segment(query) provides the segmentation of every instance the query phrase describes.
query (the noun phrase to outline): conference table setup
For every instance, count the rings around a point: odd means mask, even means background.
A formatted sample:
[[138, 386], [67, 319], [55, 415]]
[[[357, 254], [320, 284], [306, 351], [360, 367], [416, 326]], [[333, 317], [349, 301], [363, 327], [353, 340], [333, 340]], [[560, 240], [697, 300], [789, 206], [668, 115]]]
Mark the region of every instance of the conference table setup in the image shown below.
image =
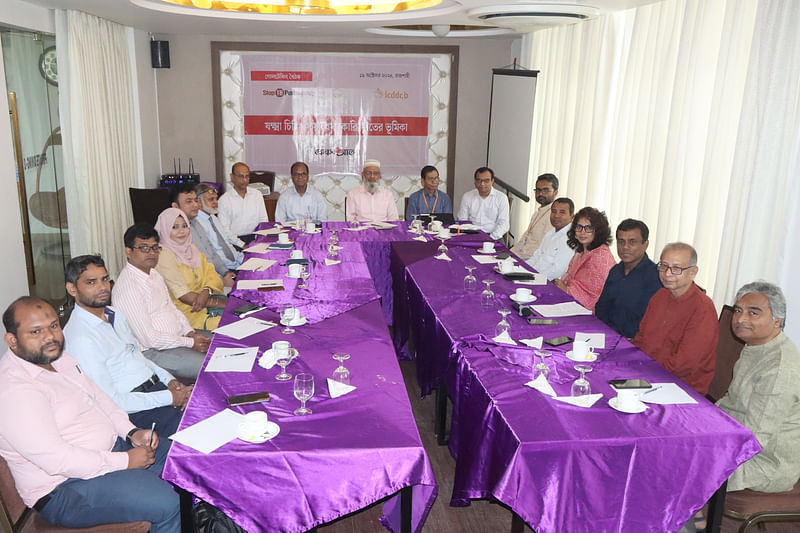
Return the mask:
[[[437, 492], [437, 484], [417, 430], [397, 358], [413, 358], [422, 395], [437, 391], [437, 432], [444, 443], [447, 397], [454, 403], [448, 445], [456, 464], [451, 506], [467, 506], [472, 498], [499, 501], [513, 511], [512, 529], [522, 530], [522, 520], [539, 533], [624, 531], [653, 532], [677, 531], [723, 484], [736, 467], [761, 450], [753, 434], [678, 379], [483, 232], [454, 233], [447, 239], [437, 232], [411, 231], [407, 222], [369, 225], [331, 222], [310, 233], [270, 223], [261, 225], [231, 294], [164, 469], [164, 478], [222, 510], [248, 531], [306, 531], [385, 499], [383, 524], [392, 531], [421, 531]], [[623, 403], [609, 380], [646, 380], [653, 387], [633, 403]], [[256, 442], [241, 438], [247, 412], [266, 411], [271, 425]], [[228, 407], [227, 397], [268, 391], [268, 402]], [[306, 401], [296, 382], [301, 374], [313, 375], [314, 392]], [[215, 443], [195, 441], [204, 425]], [[227, 433], [209, 422], [226, 416]], [[282, 341], [290, 342], [290, 356], [279, 356]], [[303, 403], [312, 413], [295, 414]], [[279, 380], [286, 371], [293, 379]]]

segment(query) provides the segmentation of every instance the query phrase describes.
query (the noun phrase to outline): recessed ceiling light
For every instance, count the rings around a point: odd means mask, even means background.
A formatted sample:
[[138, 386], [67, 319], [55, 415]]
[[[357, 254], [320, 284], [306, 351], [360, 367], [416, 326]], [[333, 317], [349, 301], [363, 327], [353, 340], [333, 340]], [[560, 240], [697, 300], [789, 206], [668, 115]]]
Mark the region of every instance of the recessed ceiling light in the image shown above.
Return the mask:
[[441, 3], [441, 0], [408, 0], [400, 3], [395, 0], [375, 0], [366, 4], [363, 0], [254, 0], [238, 1], [216, 0], [160, 0], [160, 1], [187, 7], [211, 10], [282, 15], [360, 15], [384, 13], [406, 12], [433, 7]]

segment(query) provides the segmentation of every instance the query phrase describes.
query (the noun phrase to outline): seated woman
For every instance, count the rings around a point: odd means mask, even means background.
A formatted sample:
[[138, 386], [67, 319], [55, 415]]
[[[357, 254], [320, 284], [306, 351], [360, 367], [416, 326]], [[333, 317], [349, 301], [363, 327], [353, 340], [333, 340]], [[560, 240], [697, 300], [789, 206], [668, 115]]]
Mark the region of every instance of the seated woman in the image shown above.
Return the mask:
[[183, 212], [176, 208], [168, 208], [160, 214], [155, 226], [159, 236], [162, 248], [156, 269], [163, 277], [168, 287], [174, 304], [188, 319], [191, 326], [196, 329], [211, 330], [216, 328], [220, 319], [221, 309], [225, 304], [222, 280], [215, 270], [213, 264], [207, 262], [204, 256], [191, 242], [191, 230]]
[[567, 233], [568, 245], [575, 250], [566, 273], [559, 279], [553, 280], [554, 284], [575, 298], [582, 306], [594, 312], [594, 307], [602, 292], [603, 287], [609, 272], [616, 262], [610, 250], [609, 245], [612, 241], [609, 222], [605, 214], [592, 207], [583, 207], [575, 216]]

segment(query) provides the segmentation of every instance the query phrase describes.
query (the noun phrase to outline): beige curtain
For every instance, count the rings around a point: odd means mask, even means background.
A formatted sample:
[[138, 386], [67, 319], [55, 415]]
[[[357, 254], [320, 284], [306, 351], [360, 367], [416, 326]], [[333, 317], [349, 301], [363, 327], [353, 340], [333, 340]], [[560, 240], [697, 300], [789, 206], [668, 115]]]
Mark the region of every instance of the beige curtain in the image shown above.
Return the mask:
[[130, 51], [130, 28], [81, 12], [70, 10], [56, 10], [56, 32], [60, 82], [60, 115], [64, 144], [65, 184], [72, 256], [90, 253], [102, 253], [111, 275], [116, 275], [125, 263], [123, 233], [132, 222], [127, 189], [136, 185], [138, 166], [136, 152], [134, 88], [135, 80]]

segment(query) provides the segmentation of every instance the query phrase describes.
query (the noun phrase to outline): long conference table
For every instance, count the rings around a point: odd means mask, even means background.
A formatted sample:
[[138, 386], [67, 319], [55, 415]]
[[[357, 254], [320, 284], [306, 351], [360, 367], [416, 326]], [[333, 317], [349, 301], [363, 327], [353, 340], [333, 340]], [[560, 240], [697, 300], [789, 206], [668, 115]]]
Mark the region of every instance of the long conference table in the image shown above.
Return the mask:
[[[519, 286], [472, 259], [486, 235], [459, 235], [447, 241], [449, 261], [435, 258], [438, 241], [416, 242], [404, 223], [391, 230], [347, 231], [343, 223], [326, 223], [321, 234], [304, 236], [292, 231], [291, 236], [312, 262], [308, 290], [292, 289], [294, 280], [286, 279], [287, 290], [278, 292], [234, 291], [221, 324], [232, 321], [229, 311], [244, 300], [269, 307], [255, 316], [274, 319], [278, 305], [290, 298], [310, 321], [288, 337], [275, 328], [239, 342], [216, 334], [209, 352], [221, 346], [268, 346], [274, 340], [287, 337], [302, 355], [288, 369], [314, 372], [318, 391], [309, 404], [315, 414], [294, 418], [291, 385], [274, 381], [274, 372], [255, 367], [251, 374], [201, 373], [182, 423], [182, 428], [220, 411], [228, 394], [260, 391], [267, 385], [274, 397], [266, 409], [281, 428], [281, 435], [260, 446], [235, 441], [206, 456], [175, 443], [165, 469], [165, 478], [223, 509], [248, 531], [303, 531], [395, 494], [399, 487], [413, 488], [413, 529], [420, 531], [437, 489], [411, 413], [395, 357], [414, 357], [422, 394], [441, 387], [454, 402], [449, 448], [456, 461], [452, 506], [467, 505], [472, 498], [493, 498], [507, 505], [538, 533], [623, 531], [674, 532], [720, 487], [735, 468], [761, 449], [752, 434], [591, 315], [561, 317], [555, 326], [534, 326], [512, 313], [509, 317], [513, 339], [573, 335], [577, 332], [605, 334], [605, 345], [587, 378], [603, 398], [588, 409], [556, 401], [524, 385], [531, 377], [533, 348], [501, 344], [492, 340], [501, 307], [511, 308], [509, 296]], [[653, 382], [676, 382], [698, 402], [690, 405], [650, 405], [643, 414], [620, 414], [605, 403], [615, 395], [606, 381], [616, 378], [643, 378]], [[354, 392], [332, 401], [323, 382], [335, 366], [329, 355], [340, 350], [349, 352]], [[570, 344], [549, 350], [550, 382], [558, 395], [568, 396], [577, 372], [564, 353]], [[550, 284], [530, 287], [541, 304], [565, 302], [572, 298]], [[324, 266], [330, 229], [339, 229], [341, 265]], [[496, 309], [482, 310], [479, 297], [483, 278], [495, 280]], [[398, 532], [399, 513], [396, 496], [385, 505], [384, 525]], [[286, 267], [276, 265], [264, 272], [240, 274], [240, 279], [285, 277]], [[474, 265], [480, 288], [466, 292], [462, 284], [466, 265]], [[289, 252], [272, 251], [262, 257], [284, 261]], [[394, 347], [387, 335], [385, 321], [394, 324]], [[414, 343], [413, 354], [408, 351], [409, 331]]]

